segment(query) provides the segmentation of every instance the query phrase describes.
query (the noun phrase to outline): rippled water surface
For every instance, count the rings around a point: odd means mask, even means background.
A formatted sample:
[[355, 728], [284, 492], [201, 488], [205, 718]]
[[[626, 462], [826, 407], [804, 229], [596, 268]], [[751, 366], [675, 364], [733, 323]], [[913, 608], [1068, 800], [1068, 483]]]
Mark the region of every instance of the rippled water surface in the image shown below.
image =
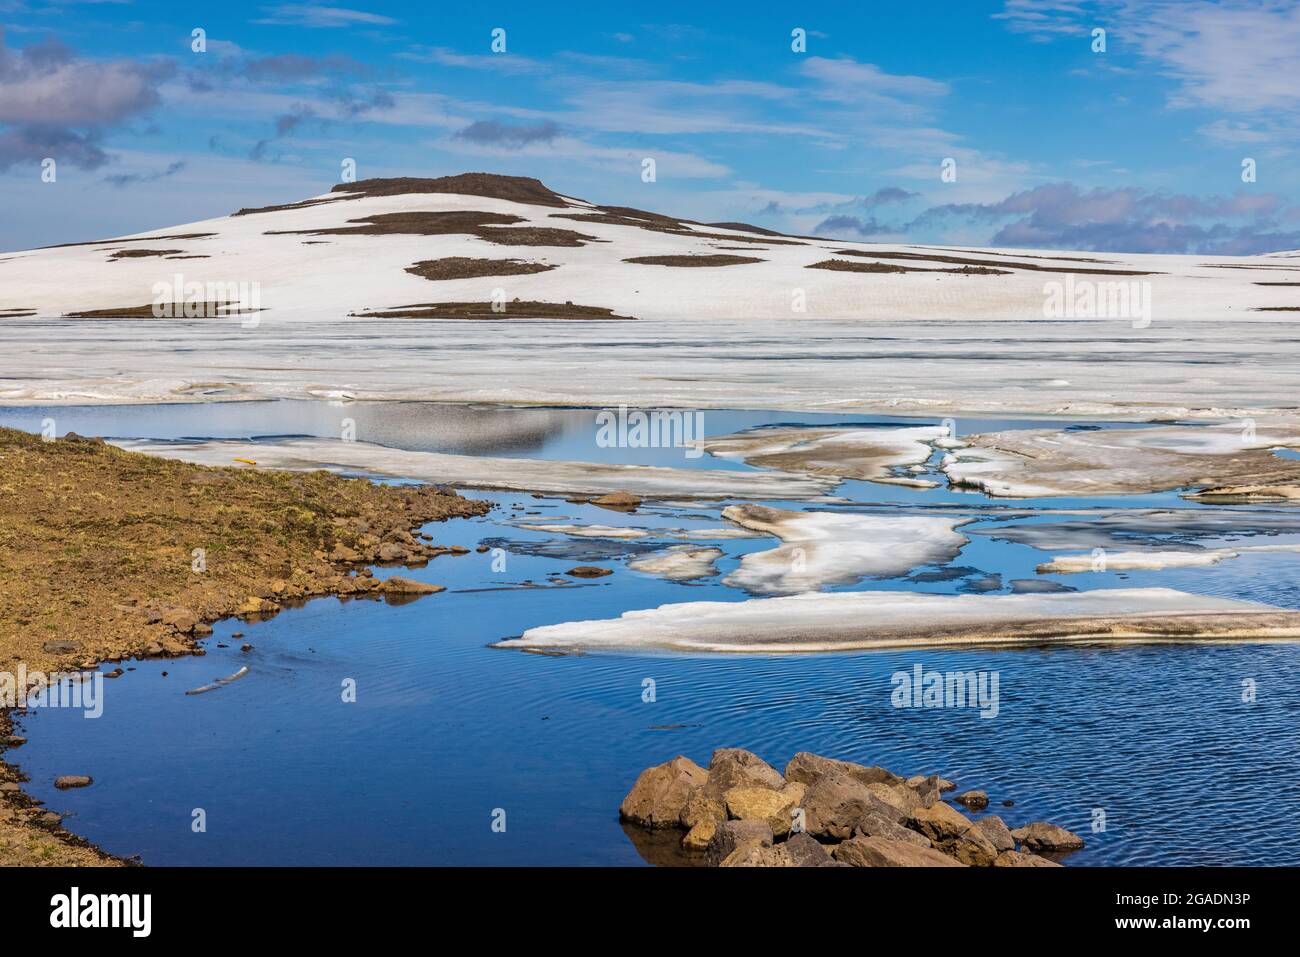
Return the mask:
[[[719, 583], [675, 584], [629, 571], [627, 558], [664, 542], [569, 539], [517, 528], [518, 521], [632, 524], [659, 529], [717, 526], [717, 505], [644, 509], [630, 516], [530, 495], [483, 494], [500, 506], [486, 518], [429, 527], [438, 543], [504, 547], [507, 566], [493, 569], [491, 553], [441, 557], [407, 575], [449, 586], [447, 592], [397, 606], [373, 600], [319, 599], [259, 624], [218, 623], [204, 657], [138, 662], [120, 679], [107, 681], [104, 716], [94, 721], [66, 709], [31, 712], [21, 722], [30, 744], [9, 754], [32, 778], [29, 791], [68, 816], [67, 826], [111, 851], [156, 864], [558, 864], [642, 863], [617, 821], [617, 806], [640, 770], [682, 752], [703, 764], [714, 746], [747, 746], [779, 767], [799, 749], [884, 765], [901, 774], [941, 772], [964, 788], [983, 788], [1011, 826], [1044, 818], [1083, 834], [1088, 843], [1071, 864], [1283, 864], [1300, 862], [1300, 832], [1292, 813], [1300, 786], [1300, 646], [1285, 643], [905, 651], [792, 656], [627, 654], [552, 657], [492, 649], [488, 644], [529, 627], [688, 600], [743, 600], [749, 596]], [[561, 459], [594, 459], [591, 412], [276, 403], [97, 409], [0, 410], [0, 423], [38, 430], [44, 416], [64, 430], [128, 437], [332, 435], [342, 414], [356, 419], [360, 438], [406, 448]], [[897, 487], [844, 483], [849, 508], [971, 510], [970, 543], [946, 568], [919, 569], [907, 579], [862, 582], [854, 589], [1008, 590], [1051, 554], [996, 535], [996, 529], [1063, 520], [1062, 508], [1137, 506], [1205, 511], [1170, 493], [1131, 500], [999, 502], [942, 488], [920, 493]], [[1206, 569], [1038, 577], [1075, 589], [1155, 584], [1300, 608], [1300, 563], [1295, 555], [1258, 552]], [[924, 669], [996, 673], [999, 691], [997, 716], [982, 717], [977, 708], [899, 709], [891, 705], [892, 675]], [[1300, 541], [1287, 510], [1240, 508], [1241, 540]], [[761, 413], [708, 413], [710, 434], [774, 422], [886, 422], [891, 420]], [[712, 468], [744, 465], [666, 457], [664, 450], [599, 450], [620, 460]], [[547, 579], [589, 559], [616, 570], [610, 577], [560, 587]], [[771, 539], [719, 541], [723, 576], [747, 552], [772, 547]], [[206, 695], [183, 693], [248, 665], [248, 677]], [[61, 793], [51, 783], [59, 774], [90, 774], [95, 785]], [[1174, 529], [1180, 548], [1220, 542]], [[962, 423], [962, 432], [1008, 427], [1008, 423]], [[340, 691], [355, 680], [357, 701], [345, 704]], [[490, 827], [497, 808], [505, 811], [505, 833]], [[206, 817], [206, 832], [193, 831], [196, 808]]]

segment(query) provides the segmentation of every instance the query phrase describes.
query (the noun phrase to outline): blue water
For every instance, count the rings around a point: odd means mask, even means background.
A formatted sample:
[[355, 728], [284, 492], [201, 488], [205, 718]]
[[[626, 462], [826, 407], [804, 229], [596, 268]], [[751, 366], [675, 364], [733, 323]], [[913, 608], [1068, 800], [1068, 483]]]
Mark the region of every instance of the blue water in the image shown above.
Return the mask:
[[[319, 599], [258, 624], [220, 622], [201, 657], [124, 663], [135, 670], [105, 684], [105, 714], [94, 721], [68, 710], [31, 711], [19, 722], [30, 743], [6, 755], [32, 777], [28, 791], [68, 817], [67, 826], [108, 850], [157, 864], [640, 864], [644, 857], [617, 821], [617, 805], [640, 771], [682, 752], [703, 764], [714, 746], [747, 746], [780, 767], [798, 749], [884, 765], [901, 774], [937, 773], [990, 794], [991, 809], [1013, 825], [1046, 819], [1080, 832], [1089, 843], [1070, 864], [1292, 864], [1300, 862], [1300, 834], [1291, 812], [1300, 787], [1300, 645], [1271, 644], [940, 650], [785, 656], [648, 654], [534, 655], [488, 647], [533, 626], [688, 600], [744, 600], [748, 596], [713, 579], [679, 585], [630, 571], [627, 557], [676, 540], [619, 542], [559, 537], [518, 528], [517, 522], [630, 524], [663, 529], [718, 526], [717, 506], [651, 507], [630, 516], [530, 495], [480, 494], [498, 505], [487, 517], [427, 527], [439, 544], [502, 545], [507, 565], [493, 569], [491, 553], [444, 557], [401, 574], [446, 585], [449, 591], [396, 606], [376, 600]], [[1039, 578], [1075, 588], [1155, 584], [1300, 608], [1300, 555], [1258, 552], [1205, 569], [1037, 577], [1034, 567], [1054, 553], [998, 537], [997, 531], [1083, 518], [1053, 514], [1064, 503], [996, 501], [968, 493], [847, 483], [836, 492], [861, 501], [852, 508], [971, 511], [970, 543], [948, 566], [849, 587], [933, 591], [1010, 590], [1012, 580]], [[63, 431], [146, 437], [330, 434], [339, 411], [305, 402], [103, 409], [0, 410], [0, 422], [35, 429], [50, 415]], [[891, 706], [892, 675], [918, 664], [928, 670], [997, 672], [1000, 692], [998, 716], [983, 719], [975, 708], [898, 709]], [[446, 451], [478, 450], [465, 418], [498, 412], [421, 406], [387, 415], [351, 403], [359, 432], [386, 421], [392, 443], [420, 440]], [[522, 419], [512, 454], [590, 460], [591, 412], [514, 410]], [[1072, 507], [1158, 506], [1241, 517], [1240, 541], [1300, 541], [1294, 510], [1257, 508], [1211, 509], [1165, 495], [1073, 502]], [[821, 421], [818, 417], [747, 413], [707, 413], [711, 434], [771, 421]], [[1196, 529], [1135, 533], [1139, 540], [1217, 547], [1235, 536]], [[773, 546], [771, 539], [720, 540], [722, 576], [747, 552]], [[608, 578], [553, 586], [549, 580], [582, 562], [615, 569]], [[96, 783], [85, 790], [57, 792], [51, 782], [60, 774], [90, 774]], [[247, 665], [247, 677], [205, 695], [184, 694]], [[666, 462], [663, 449], [654, 463], [718, 468], [717, 459]], [[341, 700], [348, 679], [356, 682], [356, 703]], [[498, 808], [506, 813], [504, 834], [491, 829]], [[205, 815], [206, 831], [192, 829], [196, 808]], [[642, 701], [646, 678], [654, 681], [654, 701]]]

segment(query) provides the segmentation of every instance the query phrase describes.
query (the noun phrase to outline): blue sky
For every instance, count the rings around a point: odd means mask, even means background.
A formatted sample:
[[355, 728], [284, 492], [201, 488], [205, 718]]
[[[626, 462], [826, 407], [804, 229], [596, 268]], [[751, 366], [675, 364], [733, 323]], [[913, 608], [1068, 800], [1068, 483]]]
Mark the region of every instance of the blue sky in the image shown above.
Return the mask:
[[[325, 192], [339, 180], [342, 160], [355, 158], [359, 176], [440, 175], [475, 169], [536, 176], [563, 193], [710, 221], [739, 220], [791, 231], [867, 240], [1226, 254], [1300, 248], [1300, 3], [1156, 0], [686, 4], [371, 3], [356, 5], [0, 0], [0, 249], [121, 235]], [[57, 181], [42, 182], [41, 161], [56, 160]], [[655, 159], [656, 181], [642, 182], [642, 160]], [[193, 29], [205, 30], [206, 52], [190, 49]], [[495, 28], [505, 29], [505, 53], [490, 50]], [[795, 28], [806, 31], [806, 51], [791, 50]], [[1094, 28], [1105, 29], [1105, 52], [1094, 52]], [[946, 158], [955, 160], [955, 182], [940, 177]], [[1255, 182], [1241, 179], [1246, 158], [1255, 160]]]

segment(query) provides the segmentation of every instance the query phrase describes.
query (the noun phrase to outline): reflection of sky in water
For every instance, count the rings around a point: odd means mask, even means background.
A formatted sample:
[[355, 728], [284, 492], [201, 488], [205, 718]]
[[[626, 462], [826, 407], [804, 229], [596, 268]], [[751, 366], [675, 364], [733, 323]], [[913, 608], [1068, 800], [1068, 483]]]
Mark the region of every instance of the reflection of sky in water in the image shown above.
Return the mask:
[[[1044, 818], [1080, 831], [1090, 843], [1078, 863], [1294, 863], [1300, 840], [1277, 796], [1293, 786], [1300, 764], [1295, 748], [1300, 679], [1295, 645], [1183, 646], [886, 652], [799, 656], [593, 655], [555, 658], [489, 649], [487, 644], [531, 627], [681, 601], [746, 599], [720, 581], [746, 553], [774, 546], [773, 539], [720, 540], [719, 577], [676, 584], [629, 571], [625, 561], [657, 542], [574, 539], [521, 529], [518, 522], [629, 525], [662, 530], [719, 526], [718, 504], [645, 508], [632, 516], [530, 495], [491, 494], [500, 507], [486, 518], [429, 527], [439, 544], [502, 544], [508, 551], [506, 571], [492, 572], [490, 553], [444, 558], [402, 574], [447, 585], [450, 591], [400, 606], [324, 598], [257, 625], [221, 622], [201, 658], [133, 663], [136, 670], [107, 684], [105, 715], [95, 722], [54, 710], [23, 719], [29, 745], [10, 754], [33, 779], [29, 789], [89, 839], [154, 864], [205, 863], [635, 863], [641, 860], [617, 823], [617, 805], [639, 770], [683, 752], [703, 763], [714, 746], [745, 745], [778, 764], [800, 749], [883, 764], [902, 773], [943, 772], [964, 788], [983, 787], [1011, 825]], [[1108, 548], [1189, 547], [1300, 540], [1292, 513], [1263, 507], [1209, 509], [1169, 494], [1100, 499], [993, 500], [977, 494], [849, 482], [837, 489], [852, 509], [972, 514], [967, 547], [944, 568], [918, 568], [905, 578], [862, 582], [848, 589], [1006, 593], [1014, 580], [1045, 579], [1073, 588], [1163, 586], [1300, 608], [1300, 555], [1250, 554], [1204, 569], [1037, 576], [1034, 567], [1058, 552], [998, 538], [996, 529], [1090, 519], [1050, 510], [1142, 506], [1241, 516], [1244, 531], [1131, 527]], [[722, 459], [685, 459], [678, 450], [597, 449], [592, 411], [475, 409], [405, 403], [276, 403], [0, 410], [0, 423], [37, 430], [46, 416], [63, 432], [157, 438], [335, 434], [341, 417], [355, 418], [359, 438], [405, 448], [559, 459], [625, 461], [718, 469]], [[890, 674], [918, 663], [937, 670], [998, 670], [1001, 714], [985, 721], [973, 710], [898, 711], [889, 706]], [[899, 419], [708, 411], [705, 426], [711, 435], [766, 424], [883, 424]], [[586, 561], [615, 569], [614, 576], [568, 587], [548, 586], [548, 579]], [[249, 664], [251, 674], [233, 685], [193, 698], [182, 693]], [[51, 781], [64, 773], [91, 774], [97, 783], [86, 791], [56, 792]], [[961, 420], [962, 433], [1044, 423]], [[1108, 832], [1092, 835], [1088, 823], [1096, 806], [1107, 810]], [[491, 833], [490, 814], [499, 806], [508, 812], [507, 834]], [[1242, 679], [1259, 681], [1258, 702], [1241, 702]], [[358, 702], [339, 701], [344, 678], [357, 680]], [[195, 807], [207, 811], [208, 833], [189, 830]], [[657, 681], [657, 702], [640, 701], [645, 677]]]

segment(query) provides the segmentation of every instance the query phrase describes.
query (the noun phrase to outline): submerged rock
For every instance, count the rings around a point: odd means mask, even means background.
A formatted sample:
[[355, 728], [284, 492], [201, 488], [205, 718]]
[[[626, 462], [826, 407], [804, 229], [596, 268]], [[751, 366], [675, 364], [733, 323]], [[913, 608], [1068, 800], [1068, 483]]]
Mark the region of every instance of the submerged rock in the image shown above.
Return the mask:
[[583, 566], [577, 566], [568, 570], [566, 574], [573, 577], [588, 578], [604, 577], [612, 574], [612, 570], [602, 567], [585, 565]]
[[392, 576], [379, 584], [376, 590], [384, 594], [397, 595], [417, 595], [438, 593], [445, 590], [444, 586], [414, 580], [399, 576]]
[[631, 512], [641, 505], [642, 500], [640, 496], [627, 492], [620, 491], [605, 494], [589, 500], [591, 504], [604, 508], [617, 511]]
[[971, 790], [957, 796], [953, 801], [964, 806], [971, 810], [980, 810], [988, 806], [989, 801], [987, 793], [981, 790]]

